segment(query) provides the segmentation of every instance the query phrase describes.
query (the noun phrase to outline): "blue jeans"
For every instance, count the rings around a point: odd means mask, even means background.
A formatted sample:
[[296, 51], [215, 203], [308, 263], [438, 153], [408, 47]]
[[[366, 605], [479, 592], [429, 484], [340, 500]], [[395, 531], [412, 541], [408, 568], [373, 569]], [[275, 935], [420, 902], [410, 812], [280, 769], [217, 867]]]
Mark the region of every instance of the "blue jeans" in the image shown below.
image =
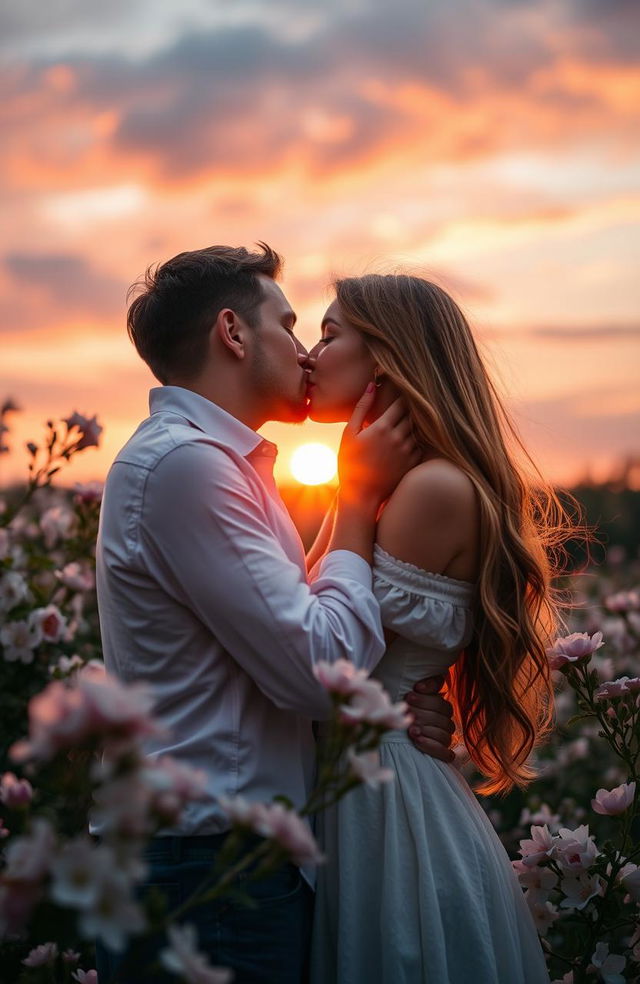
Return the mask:
[[[255, 902], [251, 907], [231, 897], [206, 903], [185, 913], [182, 920], [195, 926], [198, 940], [197, 949], [206, 954], [212, 965], [233, 968], [235, 984], [302, 984], [306, 979], [313, 904], [313, 893], [295, 865], [287, 864], [270, 876], [251, 883], [245, 871], [233, 883]], [[141, 893], [155, 886], [168, 897], [168, 912], [173, 911], [191, 896], [209, 873], [216, 860], [226, 835], [153, 838], [144, 854], [151, 871]], [[159, 962], [159, 951], [169, 944], [164, 933], [132, 940], [128, 950], [116, 955], [101, 944], [97, 945], [97, 967], [100, 984], [175, 984], [176, 976], [163, 970]]]

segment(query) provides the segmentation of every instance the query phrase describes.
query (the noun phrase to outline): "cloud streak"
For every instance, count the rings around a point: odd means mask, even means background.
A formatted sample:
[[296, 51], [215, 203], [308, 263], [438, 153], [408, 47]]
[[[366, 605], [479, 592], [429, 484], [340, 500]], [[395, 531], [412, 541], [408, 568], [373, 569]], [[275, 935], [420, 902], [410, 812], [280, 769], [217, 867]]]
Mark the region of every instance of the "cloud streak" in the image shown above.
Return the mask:
[[[311, 173], [329, 174], [400, 146], [429, 163], [482, 156], [525, 140], [531, 147], [566, 142], [608, 129], [626, 130], [636, 107], [628, 88], [639, 83], [640, 73], [628, 64], [629, 33], [637, 15], [632, 7], [618, 2], [610, 22], [594, 2], [588, 19], [576, 4], [567, 6], [552, 0], [535, 5], [466, 0], [447, 6], [407, 0], [398, 7], [381, 4], [348, 6], [320, 22], [314, 31], [297, 41], [278, 36], [261, 23], [192, 30], [161, 49], [135, 58], [108, 52], [88, 58], [75, 54], [54, 64], [51, 59], [5, 70], [14, 110], [2, 111], [14, 134], [0, 160], [6, 174], [16, 182], [39, 182], [43, 168], [64, 187], [69, 174], [88, 182], [109, 168], [133, 170], [159, 182], [183, 182], [195, 176], [244, 172], [254, 174], [296, 161]], [[32, 166], [21, 172], [18, 163], [26, 139]]]

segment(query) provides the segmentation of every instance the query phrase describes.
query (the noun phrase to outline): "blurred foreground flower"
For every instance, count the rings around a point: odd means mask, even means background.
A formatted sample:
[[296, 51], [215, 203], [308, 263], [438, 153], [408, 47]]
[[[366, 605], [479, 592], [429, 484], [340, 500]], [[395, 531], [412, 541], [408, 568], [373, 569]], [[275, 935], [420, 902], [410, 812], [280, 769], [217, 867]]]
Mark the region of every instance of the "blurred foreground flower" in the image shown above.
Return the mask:
[[233, 978], [233, 973], [229, 969], [212, 967], [205, 956], [197, 950], [197, 938], [195, 928], [191, 925], [187, 924], [182, 926], [170, 926], [168, 932], [170, 947], [160, 951], [160, 961], [165, 968], [190, 984], [230, 984]]

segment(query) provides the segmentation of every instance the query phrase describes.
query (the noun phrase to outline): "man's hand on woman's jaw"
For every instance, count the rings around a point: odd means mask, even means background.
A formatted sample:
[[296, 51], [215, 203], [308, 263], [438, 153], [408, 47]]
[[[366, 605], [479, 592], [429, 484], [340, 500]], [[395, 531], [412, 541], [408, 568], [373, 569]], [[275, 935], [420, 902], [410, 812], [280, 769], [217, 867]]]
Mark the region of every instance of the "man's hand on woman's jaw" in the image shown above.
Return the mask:
[[413, 689], [404, 697], [415, 720], [408, 730], [409, 737], [416, 748], [420, 751], [443, 762], [450, 763], [456, 758], [450, 746], [455, 728], [452, 720], [453, 706], [439, 692], [445, 682], [442, 676], [436, 677], [428, 677], [416, 683]]

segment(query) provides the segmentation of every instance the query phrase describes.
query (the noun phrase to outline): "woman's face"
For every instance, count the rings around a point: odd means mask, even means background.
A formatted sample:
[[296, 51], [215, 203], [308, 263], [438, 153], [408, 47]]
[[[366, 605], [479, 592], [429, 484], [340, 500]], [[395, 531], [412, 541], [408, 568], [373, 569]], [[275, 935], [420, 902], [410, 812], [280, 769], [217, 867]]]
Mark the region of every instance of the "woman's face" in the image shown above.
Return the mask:
[[375, 360], [367, 348], [361, 333], [347, 322], [342, 313], [337, 299], [328, 307], [322, 322], [322, 337], [309, 354], [315, 363], [310, 374], [308, 388], [309, 405], [308, 410], [309, 417], [313, 420], [327, 423], [348, 421], [356, 404], [374, 375]]

